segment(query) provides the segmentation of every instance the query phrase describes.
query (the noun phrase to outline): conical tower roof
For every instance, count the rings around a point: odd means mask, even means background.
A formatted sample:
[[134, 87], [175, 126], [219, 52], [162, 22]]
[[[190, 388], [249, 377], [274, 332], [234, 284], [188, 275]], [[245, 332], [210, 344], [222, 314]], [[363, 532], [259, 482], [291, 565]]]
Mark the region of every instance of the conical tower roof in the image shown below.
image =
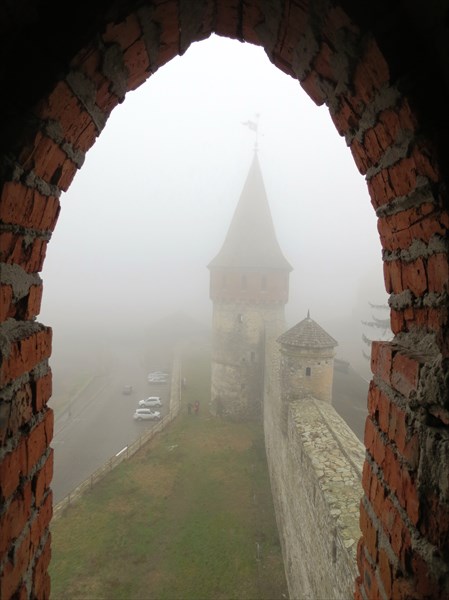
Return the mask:
[[318, 349], [329, 348], [337, 346], [338, 342], [332, 337], [320, 326], [316, 322], [310, 318], [310, 314], [309, 311], [306, 318], [281, 335], [277, 341], [285, 345], [306, 348], [311, 348]]
[[234, 214], [226, 237], [221, 249], [214, 259], [209, 263], [208, 267], [241, 268], [258, 269], [262, 268], [291, 271], [292, 267], [283, 255], [277, 240], [259, 163], [257, 153], [255, 153], [244, 187]]

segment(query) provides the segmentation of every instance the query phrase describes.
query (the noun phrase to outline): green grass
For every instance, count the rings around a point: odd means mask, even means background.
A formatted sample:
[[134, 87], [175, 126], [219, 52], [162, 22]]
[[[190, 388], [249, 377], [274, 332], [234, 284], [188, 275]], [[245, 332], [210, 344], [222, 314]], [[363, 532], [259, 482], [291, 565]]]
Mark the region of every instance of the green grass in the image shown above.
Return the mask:
[[[187, 381], [181, 414], [172, 425], [130, 459], [119, 466], [61, 518], [52, 523], [52, 560], [50, 571], [52, 582], [52, 600], [151, 600], [220, 600], [243, 599], [272, 600], [288, 597], [268, 478], [261, 423], [230, 423], [212, 418], [208, 415], [209, 375], [207, 357], [191, 357], [183, 367]], [[187, 415], [186, 404], [197, 399], [202, 403], [199, 416]], [[260, 560], [257, 560], [257, 545], [260, 549]]]

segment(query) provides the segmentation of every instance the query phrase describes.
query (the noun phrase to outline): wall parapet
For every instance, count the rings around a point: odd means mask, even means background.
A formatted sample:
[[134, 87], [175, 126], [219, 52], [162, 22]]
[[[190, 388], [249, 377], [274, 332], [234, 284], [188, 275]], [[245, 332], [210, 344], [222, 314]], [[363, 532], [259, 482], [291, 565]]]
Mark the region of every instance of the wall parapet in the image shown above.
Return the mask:
[[361, 479], [365, 450], [363, 445], [330, 404], [310, 397], [291, 404], [289, 418], [289, 442], [303, 460], [303, 466], [308, 468], [324, 498], [335, 526], [334, 531], [341, 540], [341, 544], [353, 558], [355, 573], [357, 542], [360, 537], [359, 518], [360, 501], [363, 494]]

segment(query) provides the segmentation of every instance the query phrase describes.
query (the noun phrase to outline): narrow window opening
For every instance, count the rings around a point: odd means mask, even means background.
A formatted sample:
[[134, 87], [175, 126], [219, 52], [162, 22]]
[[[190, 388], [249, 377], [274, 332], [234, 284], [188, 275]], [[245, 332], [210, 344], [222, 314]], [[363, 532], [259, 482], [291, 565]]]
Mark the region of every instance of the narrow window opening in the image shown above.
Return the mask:
[[311, 374], [311, 369], [310, 367], [306, 367], [306, 376], [310, 376]]

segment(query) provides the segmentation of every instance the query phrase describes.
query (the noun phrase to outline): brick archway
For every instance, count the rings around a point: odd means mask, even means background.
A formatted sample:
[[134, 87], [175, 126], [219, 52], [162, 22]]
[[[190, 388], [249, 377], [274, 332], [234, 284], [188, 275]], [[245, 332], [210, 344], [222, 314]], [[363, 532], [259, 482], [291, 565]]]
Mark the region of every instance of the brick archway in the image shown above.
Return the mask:
[[[339, 4], [323, 2], [306, 3], [254, 1], [250, 2], [129, 2], [110, 10], [80, 9], [72, 31], [60, 36], [61, 52], [52, 55], [45, 44], [37, 47], [29, 97], [19, 96], [27, 89], [11, 68], [9, 73], [17, 94], [13, 116], [3, 113], [1, 216], [1, 424], [0, 495], [4, 505], [0, 513], [1, 539], [1, 597], [48, 598], [50, 586], [47, 569], [50, 557], [52, 411], [46, 406], [51, 394], [51, 373], [47, 363], [51, 352], [51, 329], [37, 322], [42, 292], [41, 272], [46, 248], [58, 217], [60, 192], [67, 190], [86, 153], [104, 127], [113, 108], [169, 60], [212, 33], [263, 46], [272, 63], [299, 82], [315, 103], [327, 105], [338, 133], [345, 137], [360, 173], [365, 176], [378, 223], [383, 252], [386, 288], [390, 295], [393, 342], [374, 344], [365, 441], [367, 449], [363, 481], [365, 493], [360, 513], [363, 538], [359, 544], [359, 576], [354, 590], [357, 598], [438, 598], [448, 594], [449, 500], [448, 472], [449, 446], [447, 307], [448, 263], [446, 238], [449, 221], [440, 141], [412, 87], [407, 97], [392, 70], [402, 67], [382, 52], [375, 36], [367, 32], [355, 15], [352, 20]], [[45, 16], [38, 11], [28, 16], [49, 31]], [[32, 42], [24, 40], [24, 48], [32, 51]], [[10, 14], [12, 25], [20, 21]], [[28, 31], [26, 22], [19, 34]]]

